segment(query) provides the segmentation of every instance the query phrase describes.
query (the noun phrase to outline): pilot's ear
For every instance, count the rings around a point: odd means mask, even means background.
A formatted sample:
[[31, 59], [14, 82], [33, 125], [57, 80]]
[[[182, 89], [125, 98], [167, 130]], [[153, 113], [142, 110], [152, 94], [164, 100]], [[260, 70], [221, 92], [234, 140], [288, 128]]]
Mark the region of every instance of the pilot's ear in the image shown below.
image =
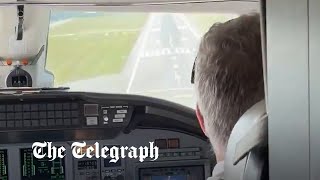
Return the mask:
[[197, 103], [196, 110], [196, 115], [201, 128], [204, 133], [205, 135], [206, 133], [204, 125], [204, 119], [199, 109], [198, 105]]

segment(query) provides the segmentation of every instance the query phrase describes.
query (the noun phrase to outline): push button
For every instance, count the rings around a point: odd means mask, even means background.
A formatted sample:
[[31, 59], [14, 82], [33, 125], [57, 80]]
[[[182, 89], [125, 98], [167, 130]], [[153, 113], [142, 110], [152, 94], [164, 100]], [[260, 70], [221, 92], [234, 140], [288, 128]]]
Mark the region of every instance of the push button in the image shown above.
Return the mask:
[[6, 111], [9, 112], [14, 112], [14, 105], [7, 105], [7, 107]]
[[78, 118], [73, 118], [72, 121], [72, 125], [79, 125], [80, 123], [80, 122]]
[[86, 117], [86, 123], [88, 126], [97, 125], [98, 125], [98, 118], [96, 117]]
[[16, 105], [15, 106], [15, 112], [18, 112], [22, 111], [22, 105], [20, 104]]
[[40, 112], [39, 116], [41, 119], [45, 119], [47, 114], [44, 110], [43, 112]]
[[8, 113], [7, 115], [7, 119], [14, 119], [14, 113]]
[[113, 119], [113, 122], [116, 123], [122, 123], [123, 121], [123, 119]]
[[49, 119], [48, 122], [48, 126], [55, 126], [55, 120], [53, 119]]
[[127, 113], [127, 110], [125, 109], [121, 110], [117, 110], [117, 113]]
[[63, 120], [61, 119], [56, 119], [56, 125], [61, 126], [59, 125], [63, 125]]
[[6, 121], [0, 121], [0, 128], [6, 128]]
[[4, 105], [0, 105], [0, 112], [6, 112], [6, 106]]
[[125, 118], [125, 114], [115, 114], [115, 118]]
[[15, 126], [15, 122], [13, 121], [7, 121], [7, 127], [11, 128], [10, 127], [12, 128], [13, 127]]
[[20, 121], [15, 121], [15, 127], [19, 128], [22, 127], [23, 123], [22, 122], [24, 121], [18, 120]]
[[71, 106], [71, 104], [69, 103], [64, 103], [63, 106], [63, 110], [70, 110]]
[[26, 127], [30, 127], [31, 125], [31, 120], [24, 120], [23, 122], [23, 126]]
[[45, 119], [40, 119], [40, 126], [44, 127], [47, 126], [47, 120]]
[[39, 110], [42, 111], [46, 111], [47, 109], [47, 105], [45, 104], [39, 104]]
[[63, 116], [63, 112], [61, 111], [56, 111], [55, 113], [55, 117], [58, 118], [62, 118]]
[[78, 117], [79, 116], [79, 112], [77, 111], [72, 111], [71, 114], [72, 117]]
[[38, 127], [39, 125], [39, 120], [32, 120], [32, 127]]
[[47, 104], [47, 110], [49, 111], [53, 111], [55, 109], [55, 105], [53, 104]]
[[17, 120], [21, 120], [23, 118], [22, 114], [23, 116], [22, 112], [18, 112], [16, 113], [15, 114], [15, 119]]
[[38, 112], [31, 112], [31, 119], [38, 119], [39, 115]]
[[62, 110], [63, 108], [63, 104], [61, 103], [56, 103], [55, 106], [55, 110]]
[[6, 118], [6, 113], [0, 113], [0, 120], [5, 120]]
[[87, 116], [94, 116], [98, 115], [98, 104], [85, 104], [84, 107], [84, 115]]
[[31, 119], [31, 115], [30, 112], [24, 112], [23, 115], [23, 119]]
[[49, 119], [50, 118], [54, 118], [55, 116], [55, 115], [54, 111], [49, 111], [47, 115]]
[[64, 120], [63, 119], [64, 125], [71, 125], [71, 119], [65, 119]]
[[24, 104], [23, 107], [23, 111], [26, 111], [24, 112], [30, 111], [30, 105], [28, 104]]
[[39, 110], [38, 105], [39, 104], [32, 104], [31, 107], [31, 111], [38, 111]]
[[63, 114], [63, 118], [70, 118], [71, 116], [71, 112], [69, 111], [64, 111]]

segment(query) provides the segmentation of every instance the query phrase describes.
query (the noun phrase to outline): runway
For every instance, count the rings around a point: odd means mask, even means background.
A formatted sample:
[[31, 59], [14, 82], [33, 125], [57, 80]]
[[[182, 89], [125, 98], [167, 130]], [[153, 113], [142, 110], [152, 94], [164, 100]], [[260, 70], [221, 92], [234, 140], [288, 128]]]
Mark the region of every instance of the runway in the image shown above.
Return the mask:
[[190, 81], [192, 68], [197, 51], [200, 37], [194, 28], [183, 14], [162, 14], [150, 14], [146, 23], [128, 58], [127, 62], [121, 73], [116, 75], [112, 75], [102, 76], [86, 80], [77, 81], [64, 85], [69, 87], [74, 91], [87, 91], [109, 93], [120, 93], [137, 94], [151, 96], [169, 100], [189, 106], [194, 108], [194, 102], [193, 87]]

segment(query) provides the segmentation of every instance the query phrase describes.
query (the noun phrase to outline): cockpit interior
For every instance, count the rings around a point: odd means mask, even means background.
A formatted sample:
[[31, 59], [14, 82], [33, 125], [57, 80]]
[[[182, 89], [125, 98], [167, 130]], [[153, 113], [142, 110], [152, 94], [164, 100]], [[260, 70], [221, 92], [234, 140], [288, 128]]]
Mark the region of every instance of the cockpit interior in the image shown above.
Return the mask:
[[[225, 157], [224, 172], [225, 180], [276, 180], [280, 179], [301, 180], [317, 180], [320, 176], [318, 169], [320, 145], [318, 141], [320, 93], [318, 61], [320, 22], [320, 1], [314, 0], [150, 0], [0, 0], [0, 101], [0, 180], [208, 180], [217, 162], [212, 146], [198, 123], [195, 111], [197, 100], [194, 86], [190, 81], [201, 38], [214, 23], [221, 23], [237, 17], [243, 14], [256, 12], [260, 14], [265, 92], [266, 98], [248, 110], [239, 120], [235, 126], [230, 137]], [[262, 123], [255, 124], [260, 119]]]

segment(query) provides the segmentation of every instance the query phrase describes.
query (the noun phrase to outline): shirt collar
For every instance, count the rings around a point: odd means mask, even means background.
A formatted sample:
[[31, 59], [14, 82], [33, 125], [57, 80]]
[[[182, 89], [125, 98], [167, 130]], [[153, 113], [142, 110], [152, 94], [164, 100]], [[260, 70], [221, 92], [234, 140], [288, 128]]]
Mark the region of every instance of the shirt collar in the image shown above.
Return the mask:
[[212, 177], [215, 177], [219, 179], [224, 179], [224, 161], [221, 161], [217, 163], [214, 168], [212, 173]]

